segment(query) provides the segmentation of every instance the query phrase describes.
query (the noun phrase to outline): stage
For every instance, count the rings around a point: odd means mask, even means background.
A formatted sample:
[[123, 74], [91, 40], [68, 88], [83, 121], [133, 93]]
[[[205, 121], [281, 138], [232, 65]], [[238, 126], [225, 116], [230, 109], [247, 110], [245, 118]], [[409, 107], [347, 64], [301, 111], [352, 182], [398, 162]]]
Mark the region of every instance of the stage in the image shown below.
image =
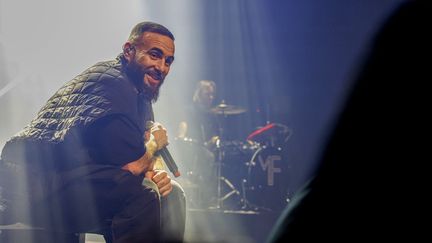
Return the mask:
[[[277, 219], [280, 214], [279, 212], [267, 212], [245, 211], [239, 210], [235, 211], [211, 209], [188, 209], [187, 216], [185, 238], [185, 243], [213, 243], [217, 242], [234, 243], [258, 243], [265, 242], [266, 239]], [[105, 242], [102, 235], [86, 234], [86, 243], [100, 243]]]

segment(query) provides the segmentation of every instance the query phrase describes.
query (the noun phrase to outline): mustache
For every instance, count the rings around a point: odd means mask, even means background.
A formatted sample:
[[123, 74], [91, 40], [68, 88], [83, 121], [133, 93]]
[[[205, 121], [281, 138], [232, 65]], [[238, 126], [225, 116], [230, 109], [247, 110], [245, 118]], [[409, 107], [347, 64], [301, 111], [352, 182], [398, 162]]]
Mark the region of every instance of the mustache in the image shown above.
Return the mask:
[[[149, 100], [154, 103], [155, 102], [156, 102], [159, 96], [159, 89], [162, 85], [164, 81], [165, 76], [161, 71], [151, 68], [144, 68], [134, 61], [132, 61], [126, 65], [126, 71], [134, 83], [145, 90], [144, 94], [145, 98]], [[156, 90], [154, 90], [150, 87], [147, 86], [143, 81], [145, 74], [147, 74], [151, 76], [151, 77], [160, 81], [158, 86]]]
[[145, 73], [149, 75], [153, 78], [159, 80], [163, 80], [165, 78], [163, 74], [161, 74], [163, 73], [157, 70], [146, 70], [146, 72]]

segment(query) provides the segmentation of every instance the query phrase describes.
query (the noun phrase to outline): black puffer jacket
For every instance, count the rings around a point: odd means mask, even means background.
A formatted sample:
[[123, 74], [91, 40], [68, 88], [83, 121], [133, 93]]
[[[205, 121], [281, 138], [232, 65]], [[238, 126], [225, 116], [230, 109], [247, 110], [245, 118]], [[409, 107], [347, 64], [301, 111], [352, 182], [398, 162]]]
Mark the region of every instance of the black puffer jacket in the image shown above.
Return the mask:
[[87, 149], [83, 144], [82, 134], [85, 129], [99, 119], [106, 116], [122, 114], [132, 121], [143, 134], [145, 129], [145, 121], [149, 119], [151, 112], [151, 103], [144, 98], [143, 90], [139, 83], [131, 80], [125, 71], [124, 58], [120, 55], [117, 59], [96, 64], [68, 82], [53, 95], [39, 112], [34, 120], [20, 132], [7, 142], [2, 152], [2, 159], [7, 162], [18, 163], [30, 163], [58, 169], [67, 169], [81, 164], [90, 162]]

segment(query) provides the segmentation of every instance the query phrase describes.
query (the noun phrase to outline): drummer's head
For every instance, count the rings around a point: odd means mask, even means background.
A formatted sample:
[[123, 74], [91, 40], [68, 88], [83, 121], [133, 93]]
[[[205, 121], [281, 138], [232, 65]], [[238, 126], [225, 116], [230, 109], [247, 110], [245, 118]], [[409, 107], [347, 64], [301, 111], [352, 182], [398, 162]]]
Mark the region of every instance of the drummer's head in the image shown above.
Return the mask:
[[200, 80], [197, 84], [194, 95], [193, 96], [193, 102], [195, 103], [203, 108], [210, 108], [212, 107], [216, 92], [216, 85], [214, 81], [208, 80]]

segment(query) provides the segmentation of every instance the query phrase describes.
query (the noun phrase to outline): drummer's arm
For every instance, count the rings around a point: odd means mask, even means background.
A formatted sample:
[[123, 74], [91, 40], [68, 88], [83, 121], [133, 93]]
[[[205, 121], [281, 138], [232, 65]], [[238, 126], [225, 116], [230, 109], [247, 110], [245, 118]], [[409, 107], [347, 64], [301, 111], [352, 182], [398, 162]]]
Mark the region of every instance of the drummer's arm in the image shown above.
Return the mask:
[[216, 135], [216, 136], [211, 137], [208, 141], [204, 142], [204, 145], [207, 149], [212, 150], [213, 150], [220, 146], [220, 137]]
[[188, 125], [186, 121], [181, 121], [179, 124], [177, 134], [177, 138], [183, 139], [187, 137]]

